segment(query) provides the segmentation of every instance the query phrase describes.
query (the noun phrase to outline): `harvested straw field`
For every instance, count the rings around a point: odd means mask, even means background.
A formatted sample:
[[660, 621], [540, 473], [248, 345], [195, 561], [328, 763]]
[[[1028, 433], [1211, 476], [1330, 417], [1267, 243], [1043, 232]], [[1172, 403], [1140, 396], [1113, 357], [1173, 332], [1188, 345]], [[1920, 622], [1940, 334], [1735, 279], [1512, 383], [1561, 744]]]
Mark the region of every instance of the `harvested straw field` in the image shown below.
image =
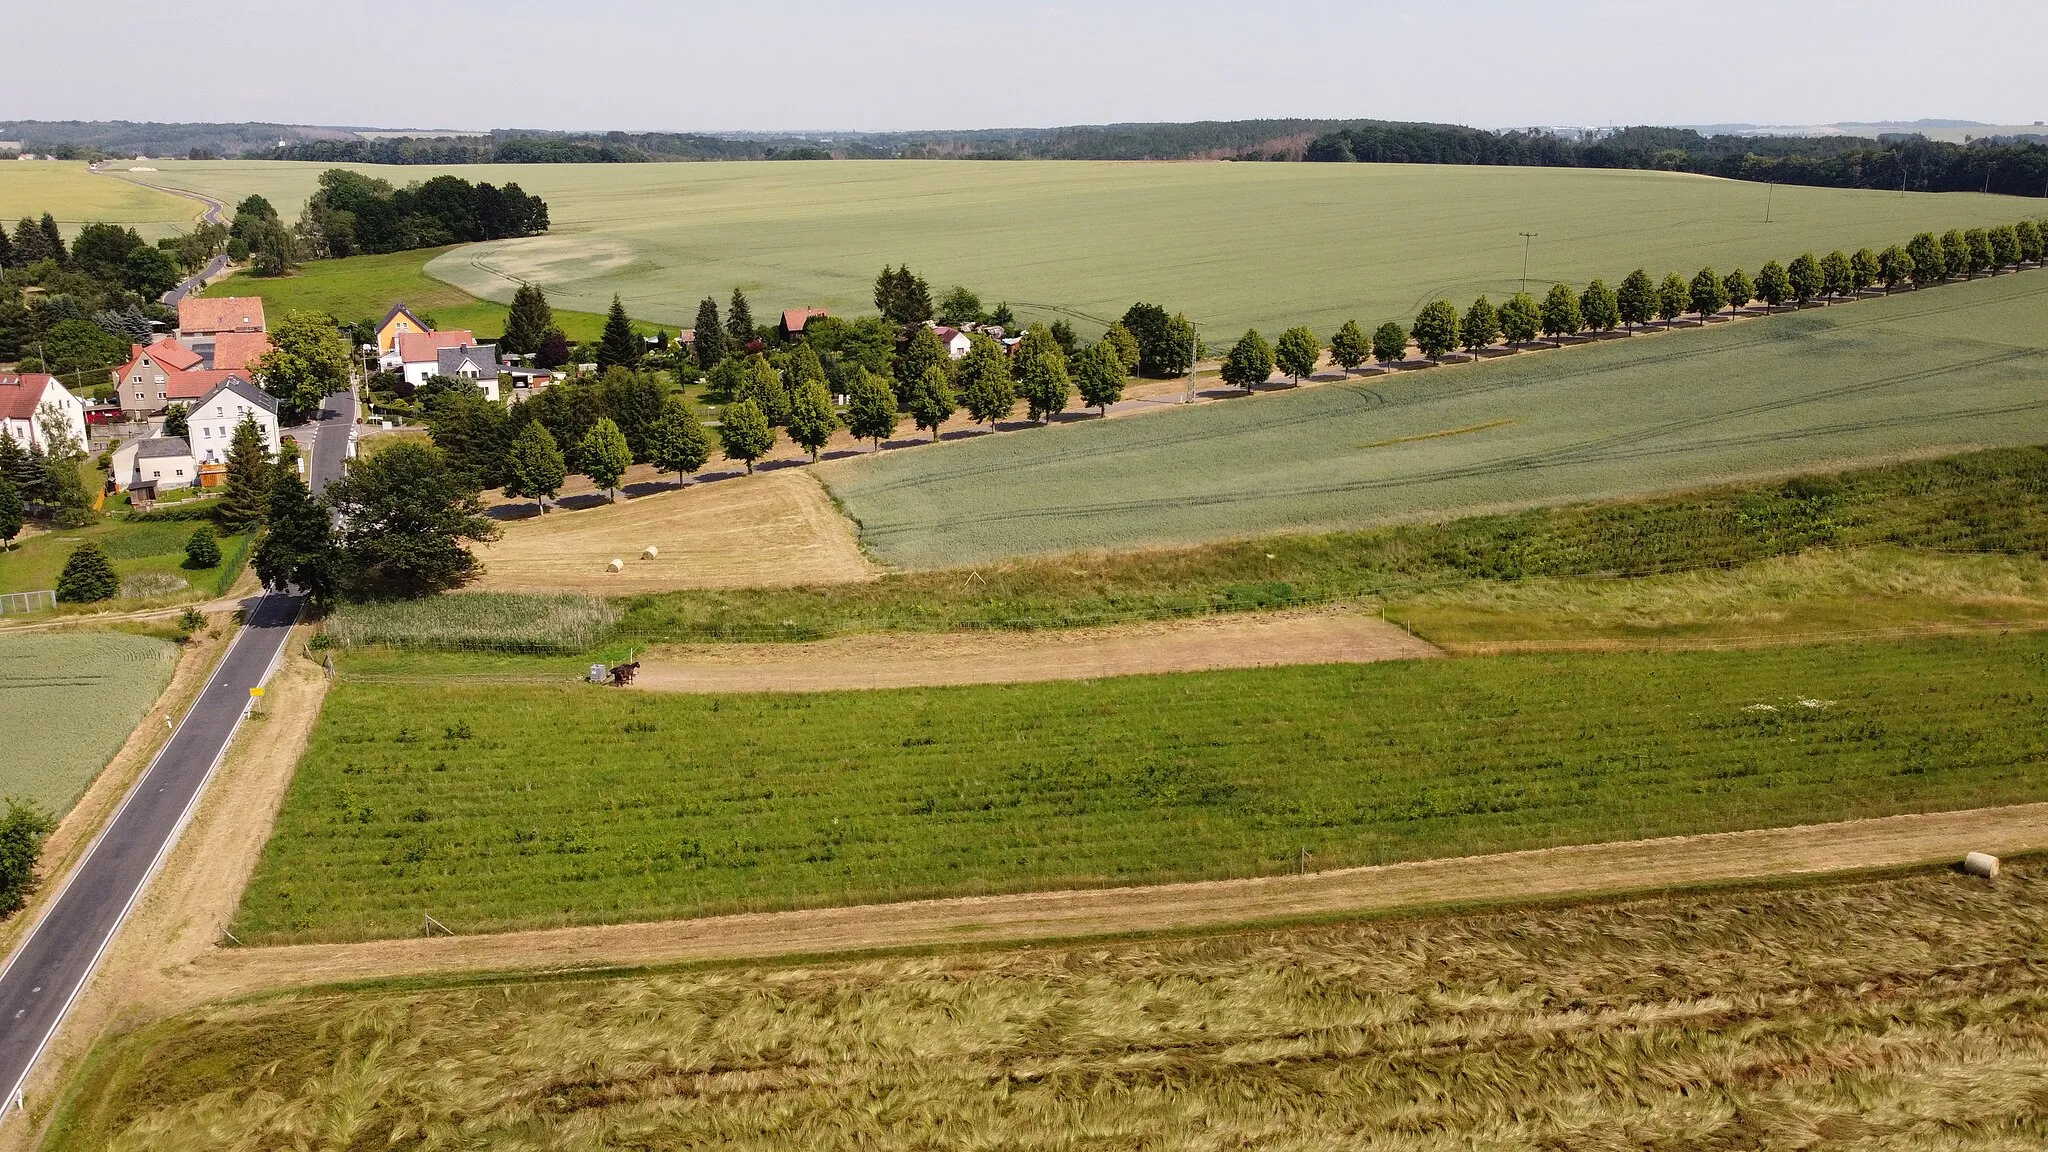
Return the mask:
[[1513, 1149], [2015, 1149], [2048, 1143], [2048, 1048], [2041, 926], [2048, 917], [2048, 871], [2031, 858], [1989, 883], [1948, 871], [1208, 936], [600, 979], [586, 977], [301, 994], [200, 1009], [106, 1041], [62, 1108], [47, 1148], [169, 1151], [222, 1147], [877, 1148], [983, 1147]]
[[459, 933], [686, 917], [729, 911], [1271, 874], [1296, 870], [1305, 850], [1321, 868], [2048, 799], [2048, 695], [2039, 692], [2048, 634], [2017, 634], [1901, 643], [1721, 652], [1562, 655], [1257, 669], [1035, 684], [751, 695], [638, 693], [576, 684], [572, 662], [496, 657], [466, 679], [422, 676], [419, 657], [347, 657], [233, 929], [243, 941], [272, 943], [394, 937], [417, 931], [423, 908]]
[[[849, 526], [808, 471], [790, 470], [722, 481], [578, 512], [551, 512], [508, 522], [500, 541], [477, 548], [486, 570], [476, 588], [497, 591], [571, 591], [615, 595], [671, 589], [828, 584], [871, 579], [876, 572], [860, 551]], [[614, 558], [627, 561], [622, 571], [607, 571]], [[650, 545], [659, 549], [654, 560], [640, 558]]]
[[[1868, 461], [2048, 440], [2048, 271], [2029, 272], [1725, 325], [1379, 377], [1132, 418], [978, 437], [943, 446], [828, 463], [818, 469], [878, 559], [895, 566], [941, 567], [1025, 554], [1198, 541], [1454, 516], [1509, 507], [1665, 492], [1746, 476], [1779, 475]], [[1434, 431], [1483, 428], [1467, 435], [1429, 438]]]
[[0, 716], [7, 717], [6, 740], [0, 747], [0, 796], [26, 799], [59, 816], [68, 810], [85, 788], [120, 748], [170, 681], [178, 659], [177, 646], [164, 640], [121, 632], [55, 632], [0, 634]]

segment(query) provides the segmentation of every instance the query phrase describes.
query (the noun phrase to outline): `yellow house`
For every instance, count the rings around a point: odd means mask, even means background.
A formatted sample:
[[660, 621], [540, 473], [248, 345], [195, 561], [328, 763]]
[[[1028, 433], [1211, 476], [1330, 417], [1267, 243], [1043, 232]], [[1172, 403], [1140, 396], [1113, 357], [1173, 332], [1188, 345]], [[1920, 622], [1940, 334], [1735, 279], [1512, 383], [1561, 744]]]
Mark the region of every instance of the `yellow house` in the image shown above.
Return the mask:
[[399, 303], [391, 309], [377, 327], [378, 349], [380, 356], [390, 353], [401, 336], [431, 332], [431, 328], [414, 315], [405, 304]]

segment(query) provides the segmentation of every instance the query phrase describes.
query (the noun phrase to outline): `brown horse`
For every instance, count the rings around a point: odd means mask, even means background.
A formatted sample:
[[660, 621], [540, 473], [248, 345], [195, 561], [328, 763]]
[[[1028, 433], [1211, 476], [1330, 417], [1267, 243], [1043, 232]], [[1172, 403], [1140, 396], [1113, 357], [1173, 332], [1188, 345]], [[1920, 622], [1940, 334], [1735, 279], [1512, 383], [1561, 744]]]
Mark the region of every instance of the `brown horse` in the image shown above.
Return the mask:
[[623, 686], [632, 683], [640, 667], [639, 661], [634, 661], [615, 666], [610, 669], [609, 673], [613, 686]]

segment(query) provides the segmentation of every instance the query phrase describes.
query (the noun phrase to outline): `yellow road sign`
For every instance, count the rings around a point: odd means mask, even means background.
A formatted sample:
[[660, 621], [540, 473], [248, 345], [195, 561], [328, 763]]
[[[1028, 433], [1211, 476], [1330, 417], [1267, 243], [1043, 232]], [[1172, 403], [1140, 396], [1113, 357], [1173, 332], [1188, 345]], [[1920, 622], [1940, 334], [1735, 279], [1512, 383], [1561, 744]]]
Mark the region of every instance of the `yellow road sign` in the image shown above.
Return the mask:
[[253, 697], [262, 697], [265, 693], [265, 689], [259, 686], [250, 688], [250, 695]]

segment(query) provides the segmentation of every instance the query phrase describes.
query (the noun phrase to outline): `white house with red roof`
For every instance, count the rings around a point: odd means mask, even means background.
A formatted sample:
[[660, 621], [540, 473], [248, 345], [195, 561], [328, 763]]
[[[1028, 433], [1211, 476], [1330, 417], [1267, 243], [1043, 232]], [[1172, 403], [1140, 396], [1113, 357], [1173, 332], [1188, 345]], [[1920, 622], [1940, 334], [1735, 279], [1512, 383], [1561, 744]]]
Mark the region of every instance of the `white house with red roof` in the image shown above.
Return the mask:
[[0, 374], [0, 427], [18, 444], [50, 450], [51, 445], [42, 426], [45, 416], [55, 415], [80, 449], [88, 444], [83, 403], [50, 374], [29, 373], [25, 374]]
[[398, 337], [391, 352], [382, 358], [381, 364], [388, 370], [400, 371], [408, 383], [416, 387], [439, 372], [440, 352], [445, 349], [477, 346], [478, 342], [470, 330], [447, 330], [405, 334]]
[[966, 332], [948, 326], [934, 326], [934, 331], [946, 349], [950, 359], [958, 360], [966, 356], [972, 347], [971, 339]]
[[152, 493], [199, 484], [206, 475], [218, 476], [231, 448], [236, 431], [244, 421], [253, 422], [261, 434], [266, 453], [274, 459], [280, 448], [278, 401], [238, 373], [225, 373], [222, 381], [195, 400], [187, 416], [187, 436], [161, 434], [128, 442], [114, 452], [110, 476], [121, 491], [141, 487]]

